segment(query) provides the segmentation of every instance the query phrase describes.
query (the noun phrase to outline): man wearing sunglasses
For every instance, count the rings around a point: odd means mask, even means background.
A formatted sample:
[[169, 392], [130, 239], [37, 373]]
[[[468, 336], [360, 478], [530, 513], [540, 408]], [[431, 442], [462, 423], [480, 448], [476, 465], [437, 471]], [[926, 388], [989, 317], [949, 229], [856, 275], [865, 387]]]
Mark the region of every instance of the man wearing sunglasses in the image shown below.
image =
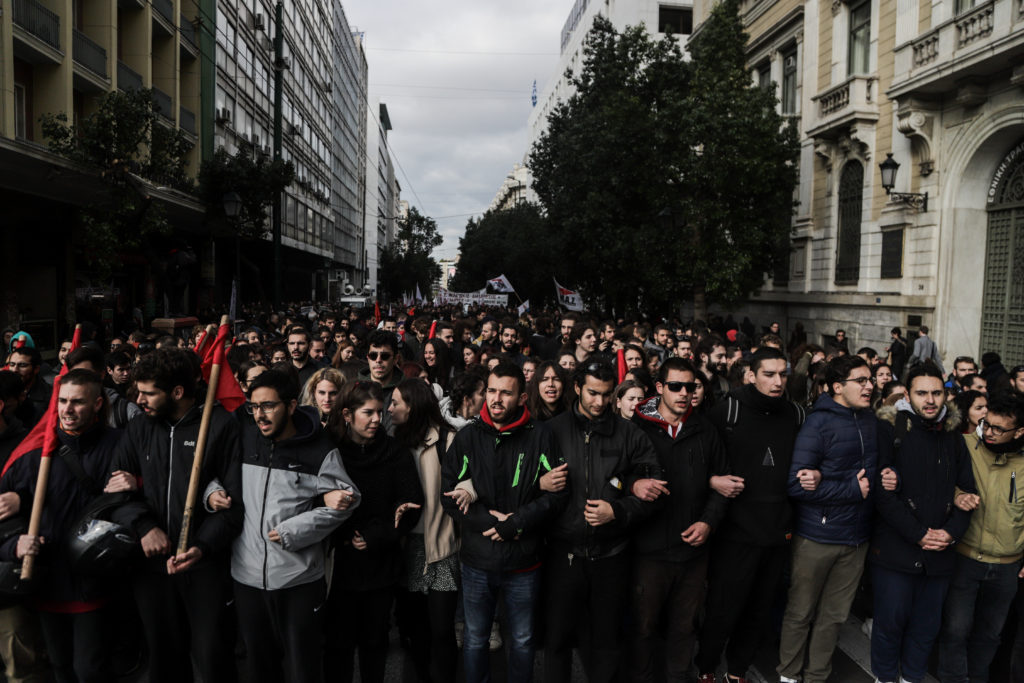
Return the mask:
[[710, 561], [708, 605], [696, 661], [701, 683], [715, 683], [715, 673], [724, 650], [728, 662], [727, 683], [746, 681], [745, 674], [753, 660], [763, 634], [769, 630], [771, 608], [780, 590], [792, 532], [792, 513], [787, 494], [787, 482], [796, 436], [804, 419], [804, 410], [785, 396], [787, 364], [786, 356], [777, 348], [762, 346], [749, 357], [753, 382], [733, 389], [725, 400], [714, 405], [709, 415], [722, 439], [729, 457], [729, 475], [710, 478], [713, 488], [730, 500], [727, 514], [713, 544]]
[[[964, 509], [974, 509], [969, 526], [956, 547], [955, 568], [944, 608], [940, 640], [938, 673], [941, 681], [987, 681], [990, 664], [1000, 643], [1000, 635], [1010, 606], [1016, 594], [1024, 552], [1024, 491], [1018, 492], [1017, 481], [1024, 473], [1024, 405], [1019, 398], [1004, 393], [995, 395], [989, 400], [988, 413], [981, 423], [981, 436], [971, 433], [964, 437], [971, 460], [978, 495], [957, 496], [957, 504]], [[1018, 628], [1018, 643], [1022, 632]]]
[[[641, 480], [631, 489], [637, 497], [654, 503], [657, 510], [650, 519], [639, 524], [634, 534], [635, 550], [631, 606], [633, 630], [631, 681], [650, 681], [665, 678], [672, 681], [684, 681], [692, 663], [696, 620], [703, 602], [708, 560], [706, 541], [713, 530], [717, 529], [726, 512], [727, 499], [709, 487], [710, 476], [728, 474], [728, 463], [723, 445], [713, 425], [705, 417], [692, 413], [692, 400], [696, 387], [696, 368], [686, 359], [670, 356], [659, 368], [656, 388], [658, 395], [637, 406], [633, 420], [653, 443], [662, 475], [658, 479]], [[655, 664], [659, 634], [665, 638], [665, 663]], [[660, 634], [663, 623], [668, 624], [667, 633]]]
[[382, 386], [384, 399], [381, 427], [385, 430], [387, 434], [392, 435], [394, 430], [389, 409], [394, 389], [402, 379], [402, 372], [397, 368], [398, 350], [398, 338], [394, 333], [383, 330], [375, 330], [368, 338], [368, 351], [366, 357], [369, 365], [368, 369], [360, 373], [359, 379], [376, 382]]
[[839, 356], [825, 368], [826, 392], [820, 396], [797, 436], [788, 479], [788, 493], [795, 503], [796, 519], [788, 600], [781, 631], [779, 668], [780, 683], [825, 683], [831, 671], [831, 660], [841, 625], [845, 622], [863, 570], [870, 536], [872, 508], [870, 483], [877, 477], [877, 419], [870, 408], [873, 389], [870, 369], [863, 359], [857, 356]]

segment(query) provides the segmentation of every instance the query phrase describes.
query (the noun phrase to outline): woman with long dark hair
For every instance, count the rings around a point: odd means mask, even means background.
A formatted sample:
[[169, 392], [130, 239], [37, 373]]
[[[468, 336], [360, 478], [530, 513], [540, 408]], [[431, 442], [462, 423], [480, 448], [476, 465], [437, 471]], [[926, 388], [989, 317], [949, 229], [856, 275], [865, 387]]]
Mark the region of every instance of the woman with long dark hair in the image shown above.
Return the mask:
[[545, 421], [564, 411], [567, 405], [566, 390], [569, 384], [568, 372], [559, 365], [553, 361], [544, 361], [537, 369], [532, 383], [527, 387], [528, 401], [528, 406], [531, 416], [538, 421]]
[[381, 683], [384, 679], [388, 640], [389, 617], [394, 593], [402, 574], [403, 562], [400, 540], [417, 524], [421, 512], [416, 508], [409, 509], [396, 521], [396, 512], [405, 502], [420, 506], [424, 503], [423, 493], [413, 460], [408, 450], [381, 429], [383, 395], [380, 385], [366, 380], [347, 384], [331, 411], [327, 427], [337, 444], [346, 470], [361, 494], [361, 502], [352, 515], [333, 535], [336, 551], [328, 608], [328, 626], [325, 668], [328, 680], [352, 681], [355, 650], [359, 648], [360, 676], [365, 683]]
[[430, 383], [439, 385], [445, 394], [447, 393], [452, 369], [449, 346], [440, 338], [433, 338], [425, 341], [423, 347], [423, 360]]
[[[405, 558], [406, 584], [407, 592], [404, 596], [406, 622], [411, 625], [412, 655], [419, 680], [440, 683], [455, 680], [457, 653], [454, 624], [459, 584], [458, 537], [452, 517], [444, 513], [441, 507], [441, 461], [455, 434], [442, 415], [435, 397], [429, 386], [419, 379], [403, 379], [394, 390], [389, 408], [396, 440], [410, 451], [418, 472], [425, 500], [420, 517], [407, 539]], [[402, 507], [401, 516], [412, 506]]]

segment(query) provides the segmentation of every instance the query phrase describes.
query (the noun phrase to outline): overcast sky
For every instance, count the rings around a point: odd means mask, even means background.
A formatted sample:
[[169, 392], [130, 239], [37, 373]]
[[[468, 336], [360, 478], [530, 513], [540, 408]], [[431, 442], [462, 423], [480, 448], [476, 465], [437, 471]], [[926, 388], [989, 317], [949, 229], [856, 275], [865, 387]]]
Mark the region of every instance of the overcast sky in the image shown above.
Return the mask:
[[388, 137], [404, 198], [436, 221], [445, 241], [434, 254], [437, 259], [455, 257], [468, 218], [485, 211], [514, 163], [521, 163], [527, 144], [526, 134], [533, 80], [541, 93], [547, 80], [554, 78], [558, 64], [559, 32], [572, 6], [572, 0], [520, 0], [514, 3], [497, 0], [341, 0], [351, 28], [364, 32], [369, 74], [370, 97], [379, 96], [387, 106], [393, 128]]

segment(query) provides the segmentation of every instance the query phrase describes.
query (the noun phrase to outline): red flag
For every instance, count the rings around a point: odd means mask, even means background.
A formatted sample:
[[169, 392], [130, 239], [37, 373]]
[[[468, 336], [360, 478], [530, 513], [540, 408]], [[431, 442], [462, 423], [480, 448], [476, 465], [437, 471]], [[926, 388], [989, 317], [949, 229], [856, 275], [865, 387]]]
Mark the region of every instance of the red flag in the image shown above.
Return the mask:
[[624, 379], [627, 372], [624, 354], [624, 349], [618, 349], [616, 353], [618, 382], [621, 383]]
[[432, 339], [436, 336], [435, 335], [437, 324], [437, 320], [433, 321], [430, 328], [429, 333], [428, 339]]
[[375, 314], [375, 325], [379, 325], [382, 319], [380, 307], [379, 302], [375, 300], [374, 306]]
[[205, 359], [204, 348], [208, 340], [207, 328], [204, 328], [195, 344], [194, 351], [200, 359]]
[[[61, 369], [54, 382], [49, 404], [47, 410], [30, 432], [14, 450], [4, 466], [0, 476], [6, 473], [13, 463], [28, 452], [42, 448], [42, 457], [50, 457], [56, 449], [57, 443], [57, 435], [58, 413], [57, 409], [60, 380], [68, 371], [66, 363]], [[80, 347], [81, 337], [81, 328], [76, 325], [69, 353]], [[44, 381], [37, 376], [37, 381]]]
[[225, 348], [230, 334], [229, 325], [221, 325], [218, 330], [217, 336], [207, 350], [201, 367], [204, 379], [209, 383], [213, 364], [220, 365], [220, 370], [217, 387], [207, 389], [215, 391], [215, 397], [228, 412], [234, 412], [245, 402], [246, 398], [226, 361], [226, 352]]

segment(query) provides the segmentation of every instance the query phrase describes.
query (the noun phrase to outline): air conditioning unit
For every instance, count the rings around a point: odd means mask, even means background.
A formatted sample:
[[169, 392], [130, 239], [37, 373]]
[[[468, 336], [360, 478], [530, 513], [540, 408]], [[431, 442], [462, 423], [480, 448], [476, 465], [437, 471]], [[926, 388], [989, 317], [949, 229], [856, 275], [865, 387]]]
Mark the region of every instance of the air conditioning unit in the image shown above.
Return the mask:
[[265, 18], [262, 13], [254, 14], [254, 19], [253, 23], [254, 25], [254, 29], [260, 31], [265, 30]]
[[343, 286], [343, 293], [347, 296], [352, 296], [356, 290], [354, 286], [348, 283]]
[[260, 143], [261, 141], [259, 136], [257, 135], [253, 135], [251, 141], [254, 147], [260, 147]]
[[291, 70], [291, 60], [290, 56], [284, 56], [278, 60], [276, 65], [278, 69], [283, 70]]
[[303, 132], [302, 126], [297, 124], [292, 123], [294, 124], [290, 124], [288, 131], [290, 135], [295, 136], [302, 136]]
[[268, 156], [272, 155], [272, 149], [270, 145], [264, 145], [261, 149], [264, 154]]
[[334, 273], [335, 280], [348, 282], [346, 270], [342, 269], [336, 269]]
[[231, 121], [231, 111], [227, 108], [218, 108], [215, 112], [215, 118], [217, 123], [222, 124], [227, 123]]
[[333, 86], [331, 82], [326, 82], [324, 85], [324, 92], [329, 94], [333, 92]]
[[373, 290], [371, 286], [367, 284], [363, 286], [362, 290], [361, 290], [363, 295], [368, 296], [372, 295], [373, 294]]

